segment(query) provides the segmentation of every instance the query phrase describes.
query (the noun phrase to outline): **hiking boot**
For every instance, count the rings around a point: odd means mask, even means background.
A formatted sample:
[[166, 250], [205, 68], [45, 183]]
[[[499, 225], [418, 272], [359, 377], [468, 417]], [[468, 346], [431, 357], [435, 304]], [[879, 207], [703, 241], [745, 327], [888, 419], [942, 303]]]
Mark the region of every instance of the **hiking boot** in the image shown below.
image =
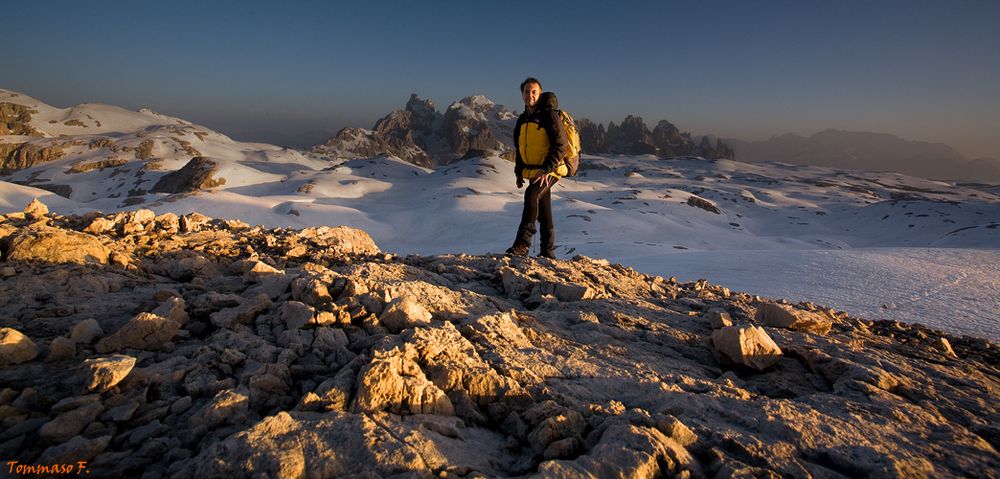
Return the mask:
[[528, 245], [518, 245], [516, 244], [506, 250], [505, 254], [510, 256], [525, 257], [528, 255], [529, 249]]
[[555, 253], [552, 251], [546, 251], [548, 252], [543, 252], [539, 254], [540, 259], [541, 258], [556, 259]]

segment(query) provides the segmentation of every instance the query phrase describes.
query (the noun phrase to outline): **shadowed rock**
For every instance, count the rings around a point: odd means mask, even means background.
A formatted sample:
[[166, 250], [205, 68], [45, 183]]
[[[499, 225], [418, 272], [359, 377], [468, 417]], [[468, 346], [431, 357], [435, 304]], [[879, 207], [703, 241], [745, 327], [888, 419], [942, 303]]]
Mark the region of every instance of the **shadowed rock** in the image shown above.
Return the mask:
[[179, 170], [165, 175], [152, 187], [151, 192], [158, 193], [182, 193], [196, 191], [218, 187], [226, 184], [225, 178], [213, 178], [218, 169], [218, 164], [213, 160], [203, 157], [194, 157]]

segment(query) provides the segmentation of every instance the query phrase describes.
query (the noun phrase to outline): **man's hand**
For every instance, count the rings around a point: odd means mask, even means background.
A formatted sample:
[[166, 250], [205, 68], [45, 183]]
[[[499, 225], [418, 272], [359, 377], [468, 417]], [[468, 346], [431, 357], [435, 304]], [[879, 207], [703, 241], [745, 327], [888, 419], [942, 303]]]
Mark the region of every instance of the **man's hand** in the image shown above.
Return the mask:
[[548, 187], [552, 182], [552, 177], [548, 174], [542, 174], [532, 179], [535, 182], [543, 189]]
[[519, 176], [516, 180], [516, 185], [518, 189], [522, 188], [524, 185], [524, 179]]

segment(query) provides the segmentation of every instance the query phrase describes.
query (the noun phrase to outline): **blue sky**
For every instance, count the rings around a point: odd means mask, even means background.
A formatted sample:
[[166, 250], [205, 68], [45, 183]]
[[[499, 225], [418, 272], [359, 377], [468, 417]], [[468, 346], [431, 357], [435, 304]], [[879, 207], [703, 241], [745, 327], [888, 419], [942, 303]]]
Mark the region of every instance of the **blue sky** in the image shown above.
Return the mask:
[[440, 2], [168, 2], [22, 2], [4, 5], [5, 41], [0, 43], [0, 87], [20, 91], [61, 108], [89, 101], [148, 108], [200, 123], [237, 138], [298, 146], [319, 142], [345, 126], [371, 127], [376, 119], [403, 105], [412, 91], [433, 100], [440, 110], [466, 95], [483, 94], [516, 110], [521, 108], [517, 85], [526, 75], [538, 76], [572, 114], [605, 123], [638, 113], [651, 126], [663, 118], [693, 132], [756, 140], [788, 132], [808, 134], [827, 128], [893, 133], [908, 139], [947, 142], [969, 157], [1000, 155], [1000, 2], [848, 1], [822, 3], [789, 1], [673, 2]]

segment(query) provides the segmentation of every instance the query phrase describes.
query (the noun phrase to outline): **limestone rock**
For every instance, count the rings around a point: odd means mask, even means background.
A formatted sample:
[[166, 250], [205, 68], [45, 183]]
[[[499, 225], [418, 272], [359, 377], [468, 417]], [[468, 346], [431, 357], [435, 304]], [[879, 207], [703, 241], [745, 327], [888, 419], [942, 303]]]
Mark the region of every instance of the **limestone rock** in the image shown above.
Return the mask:
[[243, 386], [239, 388], [223, 390], [217, 393], [210, 402], [206, 404], [190, 418], [189, 423], [197, 430], [205, 431], [224, 423], [239, 424], [246, 420], [249, 415], [249, 390]]
[[208, 217], [199, 213], [195, 212], [180, 217], [180, 231], [187, 233], [199, 231], [202, 227], [210, 221]]
[[[556, 262], [471, 255], [339, 254], [328, 230], [252, 227], [240, 221], [185, 215], [173, 232], [172, 220], [137, 211], [83, 217], [51, 215], [33, 220], [20, 211], [0, 216], [0, 237], [9, 238], [41, 223], [60, 231], [79, 231], [103, 217], [109, 224], [93, 230], [127, 263], [128, 269], [37, 263], [4, 264], [16, 270], [0, 281], [0, 321], [47, 346], [52, 360], [75, 346], [77, 359], [53, 363], [36, 361], [0, 366], [0, 456], [31, 462], [87, 460], [94, 477], [433, 477], [898, 477], [994, 475], [999, 445], [996, 367], [1000, 349], [986, 339], [952, 336], [913, 324], [866, 320], [804, 304], [785, 312], [828, 317], [838, 324], [822, 336], [777, 327], [751, 328], [725, 325], [723, 310], [739, 321], [751, 320], [762, 298], [698, 281], [684, 283], [646, 275], [610, 262], [582, 257]], [[93, 353], [102, 325], [114, 334], [103, 339], [98, 350], [125, 349], [132, 358]], [[408, 300], [425, 311], [393, 324], [391, 317]], [[179, 138], [197, 127], [168, 125]], [[667, 146], [675, 133], [665, 126], [659, 133]], [[493, 174], [487, 160], [477, 165], [479, 175]], [[633, 120], [629, 134], [641, 138]]]
[[595, 294], [588, 286], [564, 283], [559, 283], [555, 285], [554, 294], [559, 301], [579, 301], [594, 298]]
[[282, 304], [279, 313], [281, 320], [289, 330], [299, 329], [313, 321], [314, 313], [311, 307], [303, 303], [296, 301], [289, 301]]
[[0, 365], [17, 364], [23, 363], [31, 360], [37, 357], [40, 353], [39, 347], [28, 337], [16, 329], [4, 327], [0, 329]]
[[417, 448], [425, 440], [415, 434], [411, 439], [417, 444], [411, 444], [390, 433], [368, 416], [340, 413], [280, 412], [266, 418], [256, 425], [204, 450], [178, 474], [178, 478], [192, 478], [238, 476], [247, 474], [284, 479], [307, 477], [383, 477], [397, 476], [430, 477], [430, 468]]
[[733, 325], [732, 319], [729, 313], [721, 310], [713, 310], [708, 312], [705, 316], [710, 326], [714, 329], [718, 329], [731, 326]]
[[75, 231], [43, 226], [37, 226], [23, 229], [12, 238], [8, 247], [7, 260], [48, 262], [52, 263], [101, 264], [107, 264], [110, 251], [96, 237]]
[[53, 339], [49, 344], [49, 352], [45, 359], [45, 362], [54, 362], [73, 358], [76, 353], [76, 343], [70, 338], [60, 336]]
[[189, 317], [186, 310], [186, 306], [184, 300], [178, 297], [172, 297], [167, 299], [150, 313], [164, 318], [177, 324], [182, 325], [188, 321]]
[[48, 207], [36, 198], [27, 205], [23, 211], [26, 217], [33, 219], [39, 219], [45, 217], [49, 212]]
[[158, 193], [182, 193], [196, 191], [218, 187], [226, 184], [225, 178], [214, 178], [218, 169], [218, 162], [204, 157], [194, 157], [179, 170], [166, 174], [152, 187], [151, 192]]
[[130, 348], [155, 350], [160, 348], [163, 344], [170, 340], [180, 327], [179, 322], [151, 313], [144, 312], [135, 316], [114, 333], [102, 339], [96, 344], [95, 349], [98, 353], [105, 353]]
[[99, 414], [104, 410], [104, 406], [99, 402], [94, 402], [60, 414], [50, 421], [44, 424], [38, 431], [39, 437], [50, 442], [59, 442], [66, 441], [79, 434], [96, 419]]
[[104, 334], [97, 320], [92, 318], [81, 321], [74, 326], [70, 333], [70, 339], [79, 344], [88, 344]]
[[87, 462], [105, 451], [110, 443], [112, 438], [111, 434], [89, 439], [82, 436], [75, 436], [63, 443], [52, 446], [45, 450], [37, 460], [38, 464], [68, 464], [76, 466], [79, 461]]
[[239, 306], [225, 309], [211, 314], [210, 319], [212, 324], [218, 327], [227, 328], [233, 327], [236, 324], [247, 324], [252, 322], [259, 315], [270, 308], [273, 304], [269, 296], [265, 293], [261, 293], [251, 300], [242, 300]]
[[330, 254], [339, 255], [356, 254], [369, 255], [378, 254], [380, 250], [367, 232], [354, 228], [343, 226], [333, 228], [322, 225], [322, 227], [308, 228], [302, 230], [299, 234], [300, 238], [306, 239], [323, 248]]
[[957, 357], [956, 353], [947, 338], [942, 337], [937, 339], [932, 342], [932, 347], [943, 354], [950, 357]]
[[455, 415], [454, 407], [444, 392], [428, 379], [414, 359], [416, 352], [411, 348], [394, 348], [386, 352], [377, 353], [376, 357], [359, 372], [355, 410], [367, 412], [387, 411], [399, 414], [426, 414]]
[[132, 370], [136, 363], [136, 358], [125, 355], [110, 355], [112, 356], [88, 359], [83, 362], [84, 392], [94, 391], [99, 392], [104, 392], [111, 389], [124, 379]]
[[103, 234], [113, 230], [116, 226], [116, 224], [113, 220], [102, 217], [96, 217], [83, 231], [86, 233], [95, 234], [93, 235]]
[[314, 392], [308, 393], [301, 399], [298, 409], [309, 411], [346, 411], [351, 397], [351, 389], [355, 380], [356, 371], [350, 368], [343, 368], [335, 377], [327, 379], [318, 386]]
[[716, 330], [711, 336], [711, 342], [713, 350], [720, 362], [746, 366], [758, 370], [763, 370], [776, 364], [781, 357], [782, 351], [773, 341], [763, 328], [751, 326], [747, 327], [731, 326]]
[[777, 327], [823, 335], [828, 334], [832, 326], [832, 320], [818, 313], [794, 309], [790, 306], [771, 303], [763, 303], [757, 309], [754, 320], [765, 326]]
[[393, 300], [386, 306], [379, 318], [380, 321], [390, 332], [397, 333], [405, 329], [430, 324], [432, 316], [422, 305], [413, 298], [409, 296], [404, 296]]
[[646, 479], [661, 477], [704, 477], [699, 464], [686, 449], [675, 441], [653, 428], [633, 425], [617, 421], [606, 428], [597, 444], [584, 455], [571, 461], [560, 460], [546, 461], [539, 465], [538, 476], [566, 478], [573, 477], [624, 477]]

